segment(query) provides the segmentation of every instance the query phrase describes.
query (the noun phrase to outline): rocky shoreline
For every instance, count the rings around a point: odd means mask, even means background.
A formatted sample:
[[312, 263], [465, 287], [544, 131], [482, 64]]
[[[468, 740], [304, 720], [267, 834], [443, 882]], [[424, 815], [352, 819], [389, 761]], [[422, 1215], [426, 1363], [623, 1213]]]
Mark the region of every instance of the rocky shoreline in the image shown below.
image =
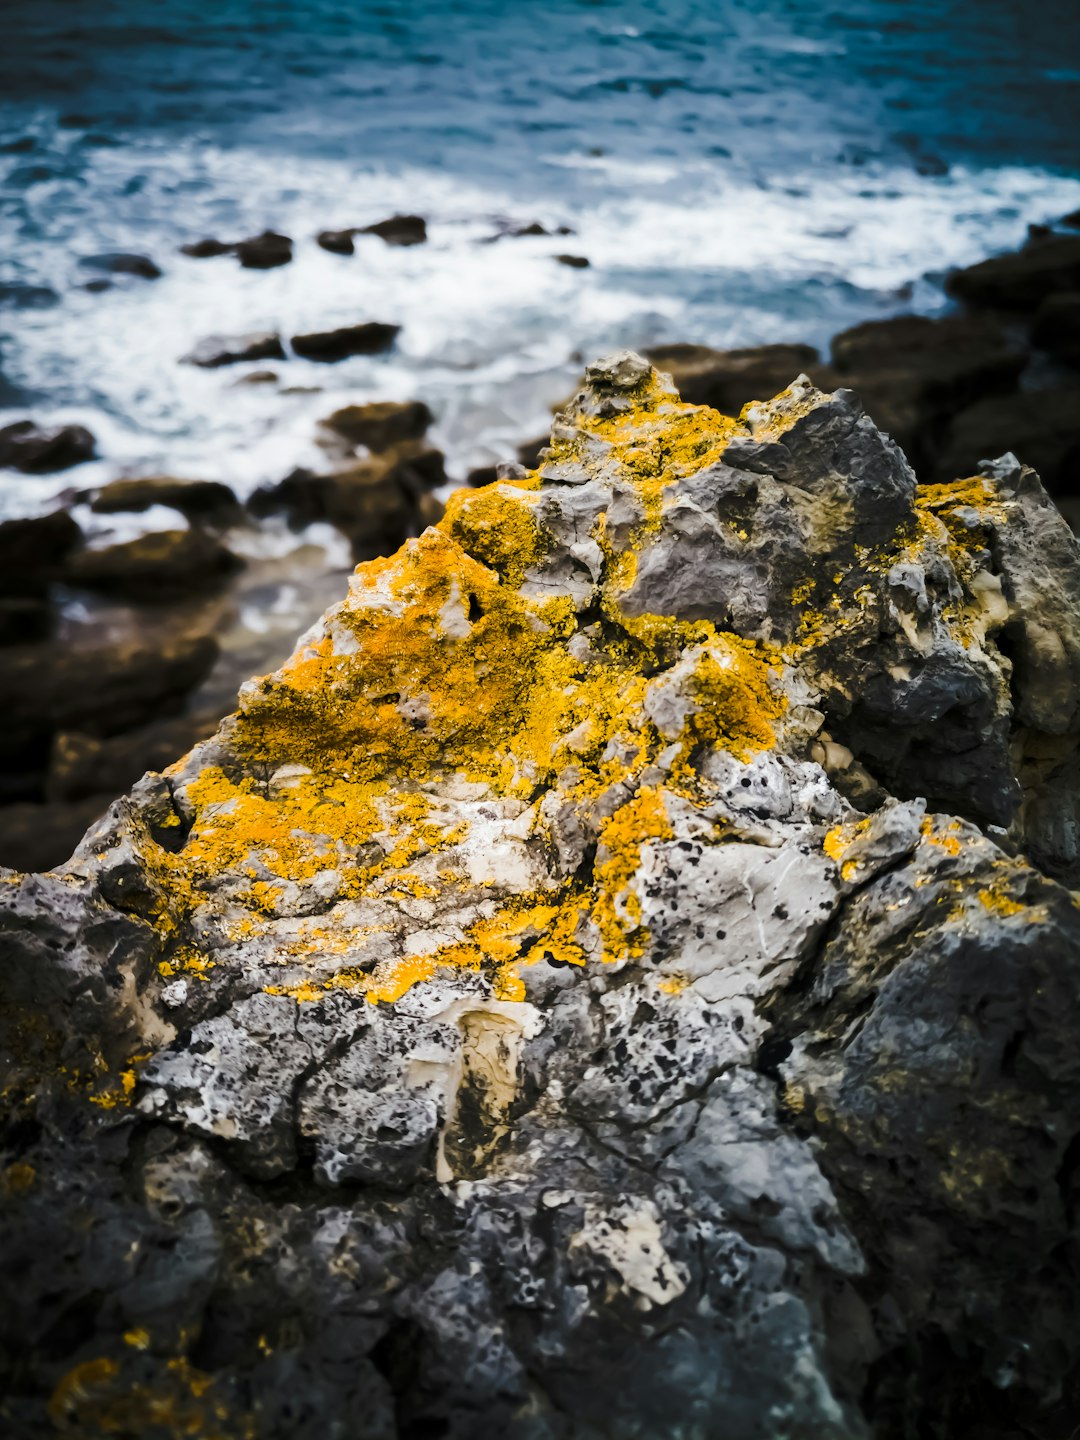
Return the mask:
[[[330, 592], [302, 541], [306, 526], [333, 526], [358, 561], [389, 552], [439, 517], [448, 488], [443, 457], [423, 439], [433, 417], [424, 403], [376, 402], [337, 410], [323, 422], [327, 470], [294, 472], [242, 502], [222, 483], [160, 476], [120, 479], [85, 492], [74, 483], [53, 513], [0, 523], [0, 680], [17, 699], [15, 718], [0, 752], [0, 860], [45, 869], [67, 858], [89, 821], [127, 785], [212, 730], [255, 657], [241, 638], [246, 595], [272, 606], [296, 579], [313, 590], [303, 624], [320, 612]], [[790, 344], [723, 352], [696, 345], [671, 345], [649, 352], [655, 364], [672, 374], [684, 398], [731, 415], [806, 372], [821, 388], [852, 387], [876, 422], [899, 443], [922, 480], [931, 484], [973, 472], [981, 459], [1010, 449], [1036, 468], [1067, 518], [1080, 520], [1080, 222], [1075, 215], [1034, 231], [1024, 249], [952, 274], [946, 286], [963, 308], [941, 318], [910, 316], [868, 322], [836, 336], [827, 361], [809, 346]], [[95, 438], [81, 425], [47, 431], [19, 419], [0, 429], [0, 465], [35, 473], [72, 471], [95, 453]], [[346, 355], [394, 345], [395, 326], [367, 321], [292, 337], [293, 351], [330, 364]], [[271, 362], [286, 354], [281, 334], [264, 332], [204, 339], [187, 359], [209, 368]], [[237, 243], [207, 240], [184, 249], [198, 258], [231, 257], [250, 269], [290, 263], [293, 241], [270, 231]], [[319, 235], [323, 249], [348, 257], [356, 234], [373, 234], [390, 246], [424, 243], [423, 218], [406, 214], [364, 228]], [[111, 544], [87, 543], [86, 526], [105, 516], [137, 517], [153, 508], [175, 517], [175, 526]], [[112, 254], [93, 257], [103, 285], [151, 282], [161, 270], [150, 257]], [[275, 526], [280, 551], [297, 532], [297, 575], [290, 579], [285, 561], [260, 558], [258, 536]], [[546, 442], [523, 442], [517, 460], [532, 467]], [[540, 233], [544, 227], [506, 225], [493, 239]], [[492, 466], [459, 478], [475, 486], [497, 478]], [[285, 627], [265, 660], [272, 667], [289, 643]], [[89, 621], [75, 626], [64, 619], [75, 605]], [[273, 379], [272, 372], [248, 369], [243, 380]]]

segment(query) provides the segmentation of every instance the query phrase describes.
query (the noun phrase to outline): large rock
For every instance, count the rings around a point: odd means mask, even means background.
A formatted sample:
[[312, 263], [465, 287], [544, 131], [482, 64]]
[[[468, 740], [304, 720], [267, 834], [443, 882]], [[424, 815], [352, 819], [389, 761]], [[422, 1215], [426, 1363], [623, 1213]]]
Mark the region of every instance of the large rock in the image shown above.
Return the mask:
[[84, 549], [73, 555], [66, 566], [65, 578], [70, 585], [140, 601], [165, 603], [221, 586], [244, 562], [218, 541], [199, 529], [153, 531], [128, 541], [93, 549]]
[[372, 234], [378, 236], [391, 246], [409, 246], [425, 242], [427, 238], [426, 221], [422, 216], [407, 214], [397, 214], [389, 218], [355, 230], [353, 233]]
[[383, 452], [398, 444], [421, 439], [431, 425], [433, 417], [427, 405], [420, 401], [401, 402], [378, 401], [342, 407], [334, 412], [321, 423], [353, 445], [362, 445], [374, 452]]
[[[1057, 1437], [1067, 1433], [1079, 1340], [1076, 1138], [1080, 1130], [1080, 907], [1053, 877], [1078, 877], [1076, 748], [1080, 733], [1080, 551], [1031, 472], [1008, 460], [960, 483], [924, 488], [847, 392], [828, 397], [802, 382], [735, 421], [684, 402], [637, 356], [597, 364], [556, 424], [542, 469], [455, 496], [441, 525], [367, 566], [280, 672], [243, 687], [238, 712], [166, 774], [141, 780], [54, 876], [12, 875], [0, 891], [7, 959], [0, 1019], [7, 1162], [0, 1253], [10, 1296], [0, 1318], [7, 1382], [0, 1414], [12, 1434], [105, 1434], [557, 1440]], [[1056, 809], [1028, 805], [1049, 785]]]
[[1010, 449], [1039, 472], [1053, 495], [1080, 496], [1080, 384], [1057, 384], [1048, 389], [982, 399], [959, 413], [945, 434], [936, 468], [941, 479], [974, 472], [980, 460]]
[[392, 347], [402, 327], [378, 322], [364, 322], [323, 332], [314, 332], [297, 335], [292, 338], [291, 345], [296, 354], [308, 359], [323, 362], [335, 362], [353, 355], [382, 353]]
[[953, 272], [947, 277], [946, 287], [951, 294], [970, 303], [1008, 310], [1034, 310], [1045, 297], [1058, 291], [1080, 289], [1080, 236], [1053, 235], [1034, 240], [1020, 250], [989, 258], [971, 267]]
[[1080, 289], [1048, 296], [1040, 305], [1032, 323], [1031, 338], [1033, 344], [1050, 352], [1056, 360], [1069, 365], [1080, 366]]
[[81, 529], [72, 516], [63, 509], [37, 516], [0, 521], [0, 595], [42, 597], [47, 593], [50, 583], [59, 578], [67, 558], [83, 539]]
[[162, 274], [160, 267], [150, 258], [144, 255], [124, 252], [105, 252], [82, 257], [79, 261], [80, 266], [112, 275], [129, 275], [148, 280], [160, 278]]
[[118, 479], [108, 483], [95, 492], [90, 502], [92, 510], [98, 513], [140, 513], [157, 504], [175, 509], [194, 522], [208, 522], [221, 525], [235, 522], [241, 518], [242, 510], [232, 490], [222, 482], [205, 480], [186, 480], [168, 475]]
[[231, 247], [242, 267], [257, 269], [275, 268], [291, 262], [293, 255], [291, 238], [272, 231], [264, 231], [258, 235], [241, 241]]
[[66, 425], [49, 428], [40, 426], [29, 420], [22, 420], [0, 428], [0, 467], [9, 467], [28, 473], [46, 473], [66, 469], [93, 458], [95, 453], [95, 440], [91, 432], [81, 425]]

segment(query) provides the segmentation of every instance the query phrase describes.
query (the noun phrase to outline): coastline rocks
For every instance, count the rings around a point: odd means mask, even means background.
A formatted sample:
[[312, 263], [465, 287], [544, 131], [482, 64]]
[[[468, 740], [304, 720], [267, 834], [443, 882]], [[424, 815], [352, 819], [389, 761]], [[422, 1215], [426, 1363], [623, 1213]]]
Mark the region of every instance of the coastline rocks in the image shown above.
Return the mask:
[[331, 363], [355, 355], [366, 355], [382, 353], [392, 348], [402, 327], [378, 322], [364, 322], [327, 331], [301, 334], [292, 337], [291, 344], [295, 354], [310, 360]]
[[577, 269], [590, 268], [590, 262], [587, 257], [565, 253], [559, 254], [554, 257], [557, 263], [566, 267]]
[[325, 230], [318, 233], [316, 237], [316, 243], [323, 249], [331, 253], [342, 255], [351, 255], [355, 253], [355, 246], [354, 239], [355, 229], [349, 228], [341, 230]]
[[9, 467], [28, 473], [46, 473], [66, 469], [93, 458], [95, 454], [96, 442], [90, 431], [79, 425], [66, 425], [50, 428], [40, 426], [29, 420], [23, 420], [0, 428], [0, 467]]
[[78, 264], [83, 268], [102, 271], [112, 275], [128, 275], [147, 280], [160, 278], [163, 272], [152, 259], [144, 255], [120, 252], [108, 252], [79, 258]]
[[180, 246], [180, 252], [191, 258], [214, 258], [231, 253], [236, 248], [232, 245], [213, 238], [206, 238], [199, 241], [186, 243]]
[[95, 549], [83, 549], [70, 558], [65, 568], [64, 579], [68, 585], [149, 603], [166, 603], [184, 598], [191, 593], [219, 588], [244, 562], [223, 545], [199, 529], [152, 531], [132, 540]]
[[969, 268], [952, 272], [946, 279], [946, 291], [970, 304], [1009, 310], [1034, 310], [1045, 297], [1057, 291], [1080, 289], [1080, 236], [1052, 235], [1046, 238], [1035, 239], [1018, 251], [992, 257]]
[[935, 468], [940, 478], [975, 471], [980, 460], [1009, 448], [1039, 471], [1051, 495], [1076, 496], [1080, 491], [1080, 383], [980, 400], [956, 415], [947, 433]]
[[[226, 1440], [365, 1435], [518, 1440], [716, 1436], [729, 1440], [1055, 1435], [1080, 1354], [1075, 1137], [1080, 1131], [1080, 906], [1050, 874], [1080, 880], [1080, 787], [1069, 787], [1080, 736], [1080, 550], [1032, 472], [1006, 457], [972, 478], [924, 487], [847, 391], [827, 396], [803, 380], [734, 419], [686, 402], [637, 355], [599, 361], [556, 421], [542, 467], [453, 497], [441, 524], [365, 566], [279, 672], [244, 685], [236, 713], [180, 762], [135, 784], [54, 875], [9, 875], [0, 887], [2, 1205], [0, 1257], [12, 1296], [0, 1319], [6, 1386], [0, 1418], [15, 1433], [151, 1433], [164, 1414]], [[1025, 804], [1039, 788], [1057, 790], [1056, 811]], [[56, 696], [99, 699], [67, 677]]]
[[1031, 331], [1032, 344], [1048, 352], [1057, 362], [1073, 366], [1080, 366], [1080, 289], [1050, 295], [1043, 300], [1035, 314]]
[[274, 332], [253, 332], [247, 334], [229, 337], [214, 335], [199, 341], [192, 351], [183, 357], [185, 362], [203, 368], [214, 368], [249, 361], [286, 358], [280, 336]]
[[61, 509], [40, 516], [11, 519], [0, 523], [0, 595], [21, 597], [46, 595], [49, 585], [61, 575], [65, 560], [82, 541], [82, 531], [71, 515]]
[[353, 445], [362, 445], [372, 452], [381, 452], [401, 443], [422, 439], [434, 419], [427, 405], [419, 401], [404, 402], [378, 401], [364, 404], [346, 406], [334, 412], [320, 423]]
[[141, 513], [155, 504], [175, 509], [193, 523], [206, 523], [222, 527], [239, 522], [243, 516], [243, 510], [231, 489], [222, 482], [205, 480], [186, 480], [164, 476], [112, 480], [93, 493], [89, 506], [96, 514]]
[[22, 802], [0, 807], [0, 865], [11, 867], [31, 867], [36, 870], [47, 870], [65, 861], [73, 852], [86, 830], [104, 815], [113, 796], [105, 793], [59, 804]]
[[292, 242], [289, 237], [270, 231], [265, 231], [258, 235], [239, 242], [231, 247], [242, 267], [254, 269], [265, 269], [274, 268], [290, 263], [293, 257], [292, 250]]
[[353, 234], [370, 234], [378, 236], [391, 246], [408, 246], [423, 243], [427, 240], [426, 220], [421, 216], [400, 214], [364, 227], [355, 228]]

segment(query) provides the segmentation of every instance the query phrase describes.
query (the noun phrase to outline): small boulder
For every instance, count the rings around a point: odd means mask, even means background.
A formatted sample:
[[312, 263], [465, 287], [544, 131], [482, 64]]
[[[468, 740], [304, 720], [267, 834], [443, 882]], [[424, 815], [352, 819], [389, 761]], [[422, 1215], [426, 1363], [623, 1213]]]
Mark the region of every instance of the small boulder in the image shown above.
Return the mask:
[[419, 401], [401, 402], [382, 401], [359, 405], [350, 405], [337, 410], [321, 423], [354, 445], [362, 445], [374, 452], [382, 452], [402, 442], [421, 439], [431, 424], [433, 417], [427, 405]]
[[235, 246], [213, 238], [206, 238], [199, 241], [187, 243], [180, 246], [180, 252], [191, 258], [212, 258], [234, 252]]
[[1046, 297], [1036, 313], [1031, 333], [1032, 344], [1049, 352], [1056, 360], [1069, 365], [1080, 365], [1080, 289]]
[[28, 473], [46, 473], [66, 469], [93, 458], [95, 454], [95, 439], [91, 432], [81, 425], [64, 425], [56, 427], [42, 427], [28, 419], [0, 428], [0, 467], [8, 467]]
[[246, 268], [263, 269], [274, 268], [289, 263], [293, 258], [291, 238], [271, 231], [264, 231], [259, 235], [242, 241], [232, 247], [242, 266]]
[[0, 595], [44, 597], [47, 592], [49, 584], [60, 575], [66, 558], [82, 539], [80, 527], [66, 511], [59, 510], [40, 516], [11, 519], [0, 523]]
[[280, 337], [276, 332], [262, 331], [228, 337], [217, 335], [207, 337], [197, 343], [193, 350], [183, 357], [184, 362], [203, 368], [215, 368], [241, 362], [272, 359], [285, 359], [285, 353]]
[[102, 487], [91, 500], [91, 509], [97, 513], [140, 513], [157, 504], [175, 509], [193, 521], [209, 521], [221, 525], [235, 523], [241, 519], [243, 512], [232, 490], [222, 482], [205, 480], [186, 480], [165, 476], [115, 480]]
[[341, 255], [351, 255], [355, 253], [354, 235], [355, 231], [350, 228], [339, 230], [325, 230], [318, 233], [315, 240], [319, 246], [328, 252]]
[[292, 337], [291, 345], [297, 355], [315, 361], [330, 363], [355, 355], [383, 353], [392, 347], [402, 327], [378, 322], [365, 322], [328, 331], [302, 334]]
[[590, 262], [587, 257], [570, 254], [560, 254], [555, 256], [556, 261], [562, 265], [571, 268], [580, 269], [589, 268]]
[[417, 215], [398, 215], [359, 229], [353, 233], [373, 234], [378, 236], [388, 244], [394, 246], [409, 246], [422, 243], [427, 240], [426, 220], [422, 217]]
[[1011, 310], [1033, 310], [1045, 297], [1058, 291], [1080, 289], [1080, 236], [1054, 235], [1027, 245], [1018, 251], [990, 258], [971, 267], [953, 272], [946, 280], [946, 290], [952, 295], [972, 304]]
[[129, 275], [148, 280], [160, 278], [163, 273], [154, 261], [145, 255], [120, 252], [107, 252], [79, 258], [80, 267], [104, 272], [111, 275]]
[[85, 549], [73, 556], [66, 567], [65, 578], [69, 584], [137, 601], [163, 603], [182, 599], [192, 594], [218, 587], [244, 563], [224, 546], [198, 530], [168, 530], [148, 533], [130, 541], [95, 549]]

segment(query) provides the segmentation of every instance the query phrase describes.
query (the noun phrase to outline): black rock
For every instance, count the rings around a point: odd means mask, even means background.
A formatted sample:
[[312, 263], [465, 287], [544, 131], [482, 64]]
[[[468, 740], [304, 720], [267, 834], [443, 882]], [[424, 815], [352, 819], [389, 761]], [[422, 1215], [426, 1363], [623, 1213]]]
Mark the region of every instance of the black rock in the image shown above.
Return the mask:
[[1011, 450], [1023, 463], [1036, 468], [1052, 496], [1080, 496], [1080, 384], [1056, 386], [1047, 390], [988, 397], [961, 411], [948, 429], [937, 464], [937, 475], [942, 481], [975, 473], [980, 460]]
[[1080, 236], [1052, 236], [1028, 244], [1019, 251], [990, 258], [969, 268], [952, 272], [946, 280], [946, 288], [950, 294], [970, 303], [1010, 310], [1034, 309], [1046, 296], [1062, 290], [1080, 289]]
[[242, 266], [246, 268], [264, 269], [273, 268], [289, 263], [293, 258], [291, 238], [266, 230], [259, 235], [242, 241], [232, 247]]
[[51, 428], [40, 427], [33, 421], [26, 420], [14, 423], [0, 429], [0, 467], [9, 467], [28, 473], [46, 473], [66, 469], [93, 458], [95, 453], [95, 440], [90, 431], [79, 425], [67, 425]]
[[159, 278], [163, 273], [153, 260], [144, 255], [121, 252], [107, 252], [79, 258], [79, 265], [85, 268], [99, 270], [115, 275], [130, 275], [149, 280]]
[[377, 235], [389, 245], [398, 246], [409, 246], [425, 242], [427, 238], [426, 223], [423, 217], [416, 215], [396, 215], [387, 219], [359, 229], [354, 233], [372, 234]]
[[56, 622], [56, 611], [47, 599], [35, 595], [12, 596], [0, 595], [0, 645], [6, 646], [46, 640], [54, 633]]
[[366, 322], [323, 332], [315, 332], [297, 335], [292, 338], [291, 345], [296, 354], [311, 360], [330, 363], [355, 355], [380, 353], [389, 350], [393, 345], [402, 327], [378, 322]]
[[102, 487], [91, 500], [91, 509], [97, 513], [139, 513], [156, 504], [175, 508], [192, 521], [209, 521], [219, 524], [236, 523], [242, 516], [242, 510], [232, 490], [221, 482], [205, 480], [186, 480], [165, 476], [115, 480]]
[[587, 257], [569, 254], [559, 254], [555, 258], [559, 264], [572, 268], [579, 269], [587, 268], [591, 265]]
[[171, 530], [150, 533], [129, 541], [97, 549], [82, 550], [72, 557], [65, 570], [65, 580], [71, 585], [149, 603], [167, 603], [218, 587], [244, 563], [224, 546], [199, 530]]
[[234, 336], [210, 336], [198, 342], [192, 351], [183, 357], [185, 362], [204, 368], [216, 368], [227, 365], [249, 361], [285, 358], [285, 352], [279, 335], [275, 332], [263, 331]]
[[191, 258], [212, 258], [231, 253], [235, 250], [235, 246], [213, 238], [206, 238], [199, 241], [186, 243], [180, 246], [180, 252]]
[[352, 228], [340, 230], [326, 230], [319, 232], [316, 238], [317, 243], [320, 247], [329, 252], [342, 255], [351, 255], [355, 253], [355, 246], [353, 237], [355, 232]]
[[1031, 332], [1032, 344], [1049, 352], [1057, 360], [1068, 365], [1080, 365], [1080, 289], [1046, 297], [1036, 313]]
[[60, 576], [65, 559], [83, 538], [80, 527], [66, 511], [58, 510], [41, 516], [11, 519], [0, 523], [0, 595], [20, 596], [44, 596], [50, 583]]

